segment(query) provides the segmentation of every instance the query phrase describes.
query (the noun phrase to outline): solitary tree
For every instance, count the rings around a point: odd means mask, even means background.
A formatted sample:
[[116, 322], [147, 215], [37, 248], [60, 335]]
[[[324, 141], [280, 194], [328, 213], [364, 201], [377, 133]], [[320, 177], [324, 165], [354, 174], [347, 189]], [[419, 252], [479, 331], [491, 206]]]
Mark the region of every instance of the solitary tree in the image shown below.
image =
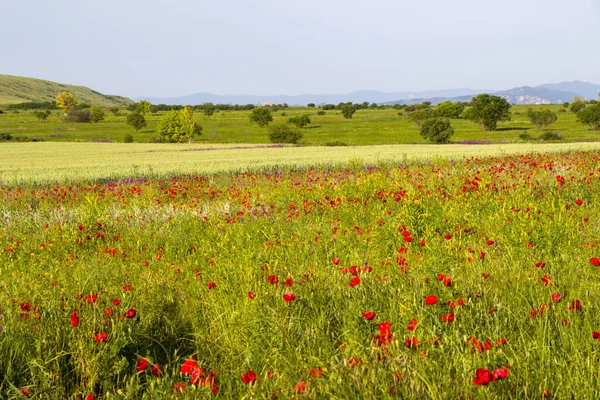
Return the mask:
[[144, 116], [151, 113], [152, 111], [152, 104], [147, 101], [141, 100], [143, 101], [138, 102], [136, 106], [136, 110], [140, 115]]
[[312, 108], [316, 107], [315, 106], [315, 104], [313, 103], [309, 103], [308, 102], [307, 107]]
[[63, 110], [64, 114], [67, 114], [69, 110], [76, 108], [77, 104], [77, 101], [74, 95], [68, 92], [64, 91], [57, 94], [56, 100], [56, 105], [58, 108]]
[[352, 119], [353, 116], [356, 111], [356, 108], [352, 105], [346, 104], [342, 106], [341, 109], [342, 114], [345, 119]]
[[571, 102], [570, 109], [571, 111], [576, 114], [580, 111], [584, 109], [586, 106], [586, 105], [585, 101], [578, 98], [576, 98], [576, 99], [572, 104]]
[[600, 130], [600, 104], [595, 104], [591, 106], [579, 111], [577, 114], [577, 118], [579, 122], [589, 125], [592, 129], [596, 130]]
[[480, 94], [472, 99], [471, 103], [472, 107], [465, 113], [467, 118], [480, 124], [481, 128], [485, 131], [491, 130], [495, 130], [499, 121], [503, 121], [510, 120], [510, 108], [511, 106], [504, 98], [487, 94]]
[[104, 111], [101, 107], [95, 106], [91, 106], [90, 111], [91, 118], [91, 122], [99, 122], [105, 119], [105, 113]]
[[527, 113], [529, 120], [540, 130], [556, 122], [558, 118], [556, 114], [550, 110], [547, 109], [536, 111], [530, 108]]
[[173, 110], [163, 116], [159, 122], [157, 129], [157, 132], [164, 138], [166, 142], [177, 143], [190, 142], [194, 135], [201, 135], [202, 129], [195, 121], [195, 117], [192, 110], [188, 105], [182, 109], [178, 111]]
[[299, 128], [302, 128], [311, 123], [311, 120], [309, 115], [304, 115], [300, 116], [290, 117], [287, 122], [295, 125]]
[[203, 112], [205, 116], [209, 117], [213, 115], [216, 109], [215, 105], [213, 103], [207, 102], [202, 105]]
[[447, 143], [454, 133], [454, 129], [453, 129], [449, 120], [442, 118], [431, 118], [424, 121], [421, 125], [420, 133], [422, 137], [426, 139], [435, 143]]
[[126, 121], [128, 125], [132, 126], [135, 130], [137, 132], [141, 129], [147, 126], [147, 123], [143, 115], [142, 116], [139, 112], [135, 111], [127, 116], [127, 120]]
[[250, 115], [250, 121], [257, 123], [260, 127], [264, 127], [268, 125], [268, 124], [274, 120], [271, 114], [270, 110], [264, 107], [258, 107], [253, 109]]

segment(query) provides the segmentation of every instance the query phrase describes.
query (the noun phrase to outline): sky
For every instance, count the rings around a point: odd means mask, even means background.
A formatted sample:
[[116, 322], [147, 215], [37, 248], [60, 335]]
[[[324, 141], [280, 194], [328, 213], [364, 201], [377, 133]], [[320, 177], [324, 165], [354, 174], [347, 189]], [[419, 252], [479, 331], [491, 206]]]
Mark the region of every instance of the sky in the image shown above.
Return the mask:
[[507, 89], [512, 87], [575, 80], [600, 82], [600, 0], [506, 0], [498, 1], [476, 0], [210, 0], [0, 0], [0, 74], [34, 77], [65, 83], [88, 86], [103, 93], [129, 96], [173, 97], [195, 93], [277, 95], [349, 93], [356, 90], [415, 91], [467, 87], [475, 89]]

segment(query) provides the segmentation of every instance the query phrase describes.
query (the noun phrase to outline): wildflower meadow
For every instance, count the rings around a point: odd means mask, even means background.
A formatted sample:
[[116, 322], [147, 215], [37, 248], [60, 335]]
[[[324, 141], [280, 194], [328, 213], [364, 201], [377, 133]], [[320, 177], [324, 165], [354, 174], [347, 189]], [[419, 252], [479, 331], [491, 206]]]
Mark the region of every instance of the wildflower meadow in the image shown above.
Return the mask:
[[1, 186], [0, 191], [0, 398], [64, 399], [357, 398], [489, 399], [494, 398], [600, 398], [600, 202], [600, 152], [594, 150], [557, 153], [462, 157], [455, 160], [411, 160], [374, 166], [356, 165], [259, 172], [172, 176]]

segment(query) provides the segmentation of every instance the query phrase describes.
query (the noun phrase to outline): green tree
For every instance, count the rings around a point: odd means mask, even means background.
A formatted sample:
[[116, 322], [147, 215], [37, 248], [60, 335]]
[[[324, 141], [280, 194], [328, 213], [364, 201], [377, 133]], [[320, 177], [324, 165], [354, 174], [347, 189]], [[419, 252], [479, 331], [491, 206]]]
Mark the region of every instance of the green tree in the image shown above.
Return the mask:
[[48, 111], [44, 112], [40, 111], [35, 111], [33, 114], [39, 121], [41, 123], [45, 121], [50, 114], [50, 112]]
[[596, 104], [581, 110], [577, 114], [577, 118], [579, 122], [589, 125], [592, 129], [596, 130], [600, 130], [600, 104]]
[[202, 104], [202, 109], [205, 116], [209, 117], [213, 115], [215, 112], [216, 108], [214, 104], [209, 102]]
[[311, 123], [311, 120], [309, 115], [304, 115], [300, 116], [290, 117], [287, 122], [295, 125], [299, 128], [302, 128]]
[[273, 143], [279, 143], [283, 144], [288, 143], [298, 143], [302, 139], [303, 135], [302, 133], [294, 129], [288, 124], [275, 124], [268, 127], [269, 135], [269, 140]]
[[572, 103], [571, 102], [570, 109], [571, 111], [576, 114], [580, 111], [584, 109], [586, 106], [586, 102], [579, 99], [575, 99], [577, 100]]
[[253, 109], [250, 115], [250, 121], [256, 123], [261, 127], [264, 127], [274, 120], [270, 111], [270, 110], [264, 107], [258, 107]]
[[434, 110], [427, 108], [429, 109], [422, 109], [415, 111], [411, 112], [408, 117], [409, 121], [413, 122], [414, 123], [418, 126], [420, 127], [424, 121], [433, 118], [437, 116], [437, 112]]
[[113, 115], [118, 116], [119, 114], [119, 107], [113, 106], [108, 109]]
[[546, 109], [537, 111], [532, 110], [534, 109], [528, 108], [527, 116], [532, 123], [541, 131], [544, 128], [556, 122], [558, 118], [556, 114], [550, 110]]
[[313, 103], [309, 103], [308, 102], [307, 107], [312, 108], [316, 107], [315, 106], [315, 104]]
[[450, 101], [446, 101], [438, 105], [436, 109], [436, 114], [441, 117], [452, 118], [459, 118], [464, 111], [465, 107], [462, 103], [455, 103]]
[[138, 102], [136, 106], [136, 110], [140, 115], [145, 116], [153, 111], [152, 110], [152, 106], [150, 102], [142, 100], [143, 101]]
[[56, 105], [59, 109], [63, 110], [64, 114], [67, 114], [69, 110], [76, 108], [77, 104], [77, 101], [75, 96], [69, 92], [64, 91], [57, 94], [56, 100]]
[[480, 94], [472, 99], [471, 104], [471, 108], [466, 111], [465, 115], [467, 118], [480, 124], [482, 131], [495, 130], [499, 121], [503, 121], [510, 120], [510, 110], [511, 106], [504, 98], [487, 94]]
[[424, 121], [421, 126], [420, 132], [422, 137], [432, 142], [437, 143], [447, 143], [453, 135], [454, 131], [449, 120], [442, 118], [431, 118]]
[[356, 108], [352, 105], [346, 104], [342, 106], [341, 109], [342, 114], [345, 119], [352, 119], [352, 118], [356, 111]]
[[141, 129], [147, 126], [147, 123], [143, 115], [142, 116], [139, 112], [135, 111], [127, 116], [126, 123], [134, 128], [137, 133], [140, 129]]
[[322, 110], [329, 111], [327, 110], [332, 110], [336, 109], [336, 106], [332, 104], [326, 104], [322, 106]]
[[91, 118], [91, 122], [95, 123], [104, 120], [105, 116], [105, 112], [104, 111], [101, 107], [95, 106], [91, 106], [90, 111]]
[[159, 122], [157, 129], [157, 131], [164, 141], [172, 143], [178, 143], [189, 142], [193, 139], [194, 135], [200, 135], [202, 132], [202, 128], [195, 121], [195, 116], [192, 110], [188, 105], [181, 110], [177, 111], [173, 110], [164, 115]]
[[568, 109], [569, 107], [569, 102], [564, 102], [563, 104], [563, 108]]

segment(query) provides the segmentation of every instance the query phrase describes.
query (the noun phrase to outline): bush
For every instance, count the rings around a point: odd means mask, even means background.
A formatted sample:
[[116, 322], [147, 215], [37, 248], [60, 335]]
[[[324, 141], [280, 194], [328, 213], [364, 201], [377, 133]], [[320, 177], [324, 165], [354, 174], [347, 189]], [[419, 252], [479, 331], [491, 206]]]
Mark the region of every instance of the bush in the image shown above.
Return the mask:
[[91, 114], [89, 110], [76, 108], [77, 109], [69, 109], [67, 113], [63, 119], [67, 122], [80, 123], [91, 123]]
[[429, 118], [431, 119], [424, 120], [421, 125], [421, 136], [435, 143], [447, 143], [454, 133], [454, 129], [452, 127], [450, 123], [447, 119], [439, 118]]
[[450, 101], [446, 101], [446, 102], [439, 104], [436, 109], [436, 114], [441, 117], [450, 118], [460, 118], [465, 109], [464, 105], [460, 103], [454, 103]]
[[575, 113], [576, 115], [579, 111], [583, 110], [586, 106], [585, 102], [583, 101], [576, 101], [572, 103], [571, 102], [570, 108], [571, 112]]
[[126, 135], [125, 135], [124, 139], [124, 143], [132, 143], [134, 142], [134, 138], [133, 135], [129, 134], [128, 134]]
[[269, 127], [269, 140], [273, 143], [279, 143], [283, 144], [288, 143], [297, 143], [303, 138], [303, 134], [298, 131], [294, 129], [288, 124], [277, 124]]
[[36, 111], [32, 114], [40, 121], [38, 122], [42, 122], [45, 121], [50, 114], [50, 112], [48, 111], [44, 112], [40, 111]]
[[582, 110], [577, 113], [577, 118], [579, 122], [589, 125], [592, 129], [596, 130], [600, 130], [600, 105], [596, 104]]
[[326, 112], [321, 110], [317, 112], [317, 115], [322, 116], [326, 115]]
[[273, 121], [273, 118], [270, 110], [264, 107], [260, 107], [253, 109], [250, 115], [250, 121], [256, 123], [261, 127], [266, 127], [269, 123]]
[[287, 122], [295, 125], [299, 128], [302, 128], [311, 123], [311, 118], [307, 115], [301, 115], [303, 116], [290, 117]]
[[315, 106], [315, 104], [313, 103], [309, 103], [308, 102], [307, 107], [312, 108], [316, 107]]
[[552, 132], [545, 132], [538, 138], [541, 140], [549, 141], [553, 141], [562, 140], [563, 136], [558, 133]]
[[105, 116], [105, 114], [104, 110], [100, 107], [96, 106], [91, 106], [90, 110], [91, 118], [91, 122], [95, 123], [104, 120]]
[[13, 137], [8, 133], [0, 133], [0, 141], [11, 141]]
[[0, 109], [0, 114], [4, 114], [4, 111]]
[[326, 104], [322, 106], [322, 110], [333, 110], [337, 107], [335, 105], [331, 104]]
[[344, 118], [347, 119], [352, 119], [353, 116], [356, 111], [356, 107], [355, 106], [346, 104], [341, 107], [341, 111]]
[[433, 118], [437, 117], [437, 112], [434, 110], [428, 108], [426, 109], [421, 109], [410, 113], [408, 117], [409, 121], [413, 122], [414, 123], [418, 126], [420, 127], [424, 121]]
[[158, 136], [150, 139], [150, 143], [165, 143], [164, 137]]
[[533, 140], [533, 137], [528, 133], [521, 133], [519, 136], [520, 139], [524, 141], [529, 141]]
[[558, 118], [556, 114], [550, 110], [547, 109], [543, 110], [535, 111], [530, 108], [527, 113], [527, 115], [531, 123], [532, 123], [536, 126], [538, 130], [542, 130], [543, 128], [548, 126], [556, 122]]
[[147, 123], [143, 115], [142, 116], [138, 111], [132, 113], [127, 116], [126, 123], [134, 128], [136, 132], [143, 128], [147, 126]]
[[190, 107], [185, 107], [179, 111], [171, 111], [163, 116], [159, 122], [157, 129], [157, 132], [164, 138], [166, 142], [177, 143], [189, 142], [193, 139], [194, 135], [201, 135], [202, 131], [202, 127], [196, 123], [194, 113]]

